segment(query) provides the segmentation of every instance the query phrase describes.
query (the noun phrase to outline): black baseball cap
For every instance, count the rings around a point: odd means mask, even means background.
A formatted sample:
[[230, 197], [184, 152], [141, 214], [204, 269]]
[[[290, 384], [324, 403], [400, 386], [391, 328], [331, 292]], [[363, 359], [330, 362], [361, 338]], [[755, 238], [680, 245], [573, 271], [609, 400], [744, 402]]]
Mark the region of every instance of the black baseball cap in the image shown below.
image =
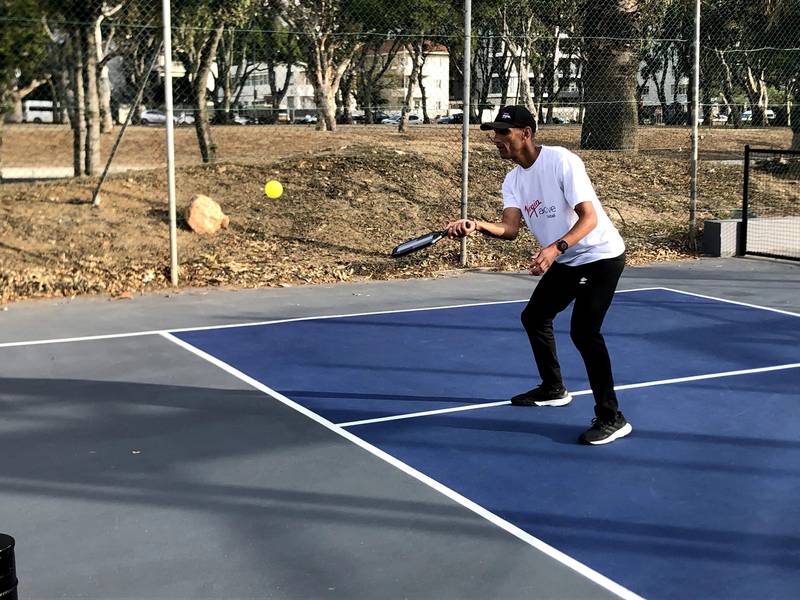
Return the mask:
[[530, 112], [525, 106], [519, 105], [501, 106], [493, 122], [482, 123], [480, 129], [486, 131], [491, 130], [529, 127], [535, 132], [537, 128], [536, 121]]

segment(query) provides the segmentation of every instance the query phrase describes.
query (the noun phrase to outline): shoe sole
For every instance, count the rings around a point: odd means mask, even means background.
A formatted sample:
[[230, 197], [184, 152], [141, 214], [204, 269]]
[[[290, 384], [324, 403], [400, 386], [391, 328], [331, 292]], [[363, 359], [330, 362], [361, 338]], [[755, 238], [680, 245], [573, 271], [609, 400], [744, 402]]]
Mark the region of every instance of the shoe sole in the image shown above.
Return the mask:
[[568, 405], [571, 402], [572, 398], [571, 394], [567, 394], [565, 397], [551, 400], [532, 401], [516, 401], [512, 400], [511, 403], [516, 406], [535, 406], [546, 407], [544, 406], [556, 407]]
[[629, 423], [625, 423], [627, 424], [606, 438], [602, 440], [584, 442], [593, 445], [602, 445], [610, 443], [620, 438], [624, 437], [628, 435], [632, 432], [632, 427]]

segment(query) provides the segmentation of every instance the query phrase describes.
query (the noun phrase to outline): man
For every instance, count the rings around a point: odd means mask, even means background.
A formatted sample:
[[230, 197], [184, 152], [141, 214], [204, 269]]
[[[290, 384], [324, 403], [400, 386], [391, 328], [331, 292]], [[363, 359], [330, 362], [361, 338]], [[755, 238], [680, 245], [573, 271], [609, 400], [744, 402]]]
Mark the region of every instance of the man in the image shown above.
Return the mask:
[[630, 433], [632, 428], [618, 408], [609, 355], [600, 330], [625, 264], [625, 247], [622, 238], [602, 208], [580, 158], [564, 148], [535, 144], [536, 121], [524, 106], [507, 106], [500, 109], [494, 122], [481, 124], [481, 129], [494, 131], [493, 141], [501, 157], [518, 165], [506, 175], [502, 188], [504, 207], [500, 223], [461, 219], [447, 224], [449, 237], [463, 237], [478, 232], [497, 238], [512, 240], [516, 238], [523, 218], [542, 248], [532, 256], [530, 274], [542, 276], [521, 316], [523, 325], [528, 335], [541, 380], [539, 387], [513, 397], [512, 404], [521, 406], [565, 406], [573, 399], [563, 384], [553, 332], [553, 318], [574, 300], [570, 334], [584, 361], [595, 402], [595, 415], [591, 427], [580, 436], [580, 442], [595, 445], [609, 443]]

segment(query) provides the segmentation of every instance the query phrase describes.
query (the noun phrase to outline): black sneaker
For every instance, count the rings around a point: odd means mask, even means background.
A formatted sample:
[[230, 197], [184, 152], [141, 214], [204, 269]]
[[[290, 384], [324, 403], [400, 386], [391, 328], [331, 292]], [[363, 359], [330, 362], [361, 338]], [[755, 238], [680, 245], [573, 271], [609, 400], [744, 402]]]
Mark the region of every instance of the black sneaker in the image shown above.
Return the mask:
[[632, 427], [620, 412], [614, 420], [601, 420], [598, 418], [593, 418], [591, 427], [582, 434], [579, 439], [581, 443], [595, 445], [600, 445], [610, 443], [631, 433]]
[[511, 404], [519, 406], [565, 406], [571, 402], [572, 397], [564, 387], [559, 387], [555, 388], [542, 384], [535, 388], [511, 398]]

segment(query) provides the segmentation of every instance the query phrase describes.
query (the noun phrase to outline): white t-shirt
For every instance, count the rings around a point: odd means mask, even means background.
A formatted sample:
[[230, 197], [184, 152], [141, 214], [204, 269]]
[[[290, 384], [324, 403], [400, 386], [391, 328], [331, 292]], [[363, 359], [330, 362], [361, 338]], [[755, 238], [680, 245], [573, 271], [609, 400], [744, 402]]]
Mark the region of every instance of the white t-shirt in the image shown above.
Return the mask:
[[582, 161], [577, 155], [562, 147], [542, 146], [540, 153], [533, 165], [526, 169], [519, 165], [507, 174], [502, 187], [504, 208], [514, 207], [520, 209], [527, 225], [543, 248], [563, 237], [579, 219], [574, 209], [578, 203], [592, 201], [597, 217], [597, 225], [592, 231], [555, 260], [561, 264], [575, 266], [618, 256], [626, 249], [619, 233], [601, 206]]

